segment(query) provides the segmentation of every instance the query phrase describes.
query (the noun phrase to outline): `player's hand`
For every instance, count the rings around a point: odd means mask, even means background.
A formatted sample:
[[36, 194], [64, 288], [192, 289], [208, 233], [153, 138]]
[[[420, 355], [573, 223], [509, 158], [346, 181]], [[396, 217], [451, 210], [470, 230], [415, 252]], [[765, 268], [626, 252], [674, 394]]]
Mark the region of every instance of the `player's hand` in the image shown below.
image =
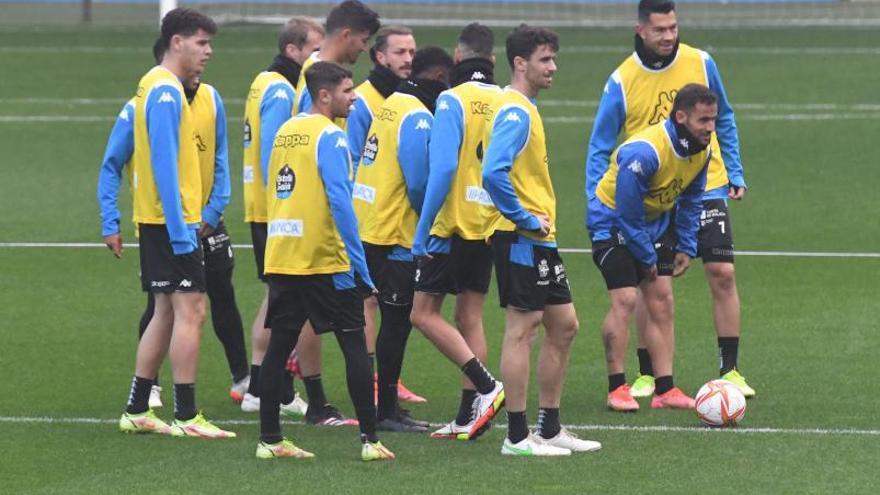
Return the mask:
[[538, 232], [541, 237], [545, 237], [550, 234], [551, 224], [552, 226], [549, 216], [541, 214], [536, 216], [540, 223], [540, 227], [538, 230]]
[[214, 234], [216, 230], [207, 223], [202, 223], [198, 231], [198, 238], [205, 238], [210, 236]]
[[746, 188], [737, 186], [731, 184], [729, 187], [728, 196], [729, 199], [740, 201], [744, 198], [746, 192]]
[[412, 255], [416, 258], [420, 258], [433, 259], [433, 258], [427, 251], [426, 246], [422, 243], [417, 244], [413, 244], [411, 251]]
[[123, 242], [121, 234], [112, 234], [104, 237], [104, 243], [111, 251], [116, 258], [121, 258], [123, 250]]
[[685, 273], [689, 267], [691, 259], [687, 254], [679, 252], [680, 253], [676, 253], [674, 260], [673, 277], [679, 277]]

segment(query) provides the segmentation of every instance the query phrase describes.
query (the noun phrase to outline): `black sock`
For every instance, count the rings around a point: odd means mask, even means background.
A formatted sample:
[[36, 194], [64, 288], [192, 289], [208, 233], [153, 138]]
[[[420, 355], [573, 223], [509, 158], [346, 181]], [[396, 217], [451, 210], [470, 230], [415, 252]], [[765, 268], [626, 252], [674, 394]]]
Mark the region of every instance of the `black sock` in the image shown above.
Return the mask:
[[328, 402], [326, 398], [325, 392], [323, 387], [321, 374], [318, 374], [302, 378], [306, 393], [310, 411], [320, 412]]
[[178, 420], [185, 421], [194, 418], [197, 413], [195, 402], [195, 384], [191, 383], [183, 384], [174, 383], [174, 417]]
[[372, 353], [368, 353], [368, 357], [370, 365], [370, 375], [372, 376], [376, 376], [376, 353], [374, 352]]
[[484, 394], [490, 393], [495, 388], [495, 380], [482, 363], [475, 357], [466, 363], [461, 369], [474, 385], [479, 393]]
[[609, 392], [611, 392], [623, 385], [626, 384], [625, 373], [617, 373], [619, 374], [608, 375], [609, 388]]
[[346, 377], [348, 392], [354, 406], [362, 437], [372, 442], [379, 441], [376, 432], [376, 409], [374, 400], [372, 375], [369, 374], [369, 361], [367, 357], [365, 336], [362, 328], [358, 331], [334, 332], [342, 351], [346, 367]]
[[295, 399], [294, 379], [293, 374], [285, 369], [282, 379], [282, 388], [281, 403], [286, 405], [291, 403]]
[[132, 382], [130, 394], [126, 408], [126, 412], [130, 414], [137, 414], [145, 412], [149, 409], [148, 401], [151, 389], [153, 384], [153, 380], [136, 376], [134, 376]]
[[261, 441], [268, 443], [276, 443], [282, 440], [279, 408], [282, 390], [283, 375], [287, 373], [285, 366], [289, 356], [297, 342], [303, 322], [274, 322], [268, 348], [262, 363], [259, 392], [260, 400], [260, 423]]
[[456, 424], [460, 426], [464, 426], [470, 423], [473, 418], [473, 404], [477, 394], [476, 390], [462, 389], [461, 399], [457, 416], [455, 420]]
[[411, 310], [411, 305], [405, 306], [397, 306], [380, 302], [381, 323], [376, 345], [378, 397], [377, 408], [377, 418], [381, 420], [396, 417], [398, 408], [397, 386], [401, 373], [406, 345], [412, 328], [409, 317]]
[[237, 382], [247, 376], [248, 370], [248, 364], [245, 346], [244, 330], [241, 316], [236, 302], [234, 288], [232, 283], [233, 267], [230, 266], [223, 270], [206, 270], [206, 290], [210, 305], [211, 318], [215, 334], [222, 345], [233, 380]]
[[739, 337], [718, 337], [718, 342], [720, 361], [720, 375], [724, 375], [730, 371], [737, 368], [738, 349]]
[[260, 376], [261, 366], [259, 365], [251, 364], [250, 369], [250, 380], [248, 388], [247, 393], [255, 397], [260, 397]]
[[644, 376], [652, 376], [654, 375], [651, 358], [649, 353], [646, 348], [638, 348], [637, 351], [638, 360], [639, 362], [640, 374]]
[[670, 374], [666, 376], [656, 377], [655, 380], [655, 395], [661, 395], [672, 389], [674, 386], [673, 382], [673, 378]]
[[557, 436], [561, 430], [559, 415], [559, 407], [555, 408], [539, 408], [537, 427], [537, 433], [546, 440]]
[[519, 442], [528, 437], [529, 432], [527, 424], [526, 413], [525, 411], [517, 412], [513, 412], [508, 410], [507, 414], [508, 418], [508, 439], [514, 444]]

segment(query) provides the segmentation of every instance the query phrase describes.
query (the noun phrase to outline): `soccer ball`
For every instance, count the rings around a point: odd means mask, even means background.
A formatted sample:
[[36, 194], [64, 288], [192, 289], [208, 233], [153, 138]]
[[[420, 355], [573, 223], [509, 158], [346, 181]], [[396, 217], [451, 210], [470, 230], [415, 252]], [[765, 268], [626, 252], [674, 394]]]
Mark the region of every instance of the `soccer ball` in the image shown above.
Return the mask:
[[736, 425], [744, 416], [746, 409], [746, 399], [737, 386], [731, 382], [719, 379], [710, 381], [703, 385], [698, 392], [695, 399], [695, 410], [698, 417], [703, 424], [714, 427], [731, 426]]

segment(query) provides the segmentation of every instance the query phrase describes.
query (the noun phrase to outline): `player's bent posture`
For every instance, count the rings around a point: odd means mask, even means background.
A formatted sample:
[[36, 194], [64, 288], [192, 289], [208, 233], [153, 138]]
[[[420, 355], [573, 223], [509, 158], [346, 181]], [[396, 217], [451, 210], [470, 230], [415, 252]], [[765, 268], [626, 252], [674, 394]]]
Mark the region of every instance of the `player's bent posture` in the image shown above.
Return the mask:
[[610, 308], [602, 327], [609, 383], [608, 406], [616, 411], [636, 411], [640, 407], [631, 396], [625, 381], [624, 361], [628, 340], [628, 323], [640, 289], [644, 298], [647, 321], [646, 341], [657, 376], [651, 407], [692, 409], [695, 401], [673, 384], [674, 331], [672, 278], [684, 274], [692, 258], [696, 256], [701, 204], [711, 153], [710, 145], [717, 115], [717, 97], [705, 85], [689, 84], [677, 91], [669, 118], [636, 134], [622, 144], [612, 156], [610, 166], [596, 186], [595, 195], [588, 204], [588, 225], [593, 245], [593, 258], [605, 280], [610, 300]]
[[256, 451], [257, 458], [313, 456], [282, 437], [279, 416], [280, 382], [288, 355], [292, 351], [307, 319], [317, 333], [333, 332], [343, 352], [349, 392], [357, 414], [363, 444], [361, 454], [364, 461], [394, 458], [394, 454], [382, 445], [377, 436], [372, 382], [363, 329], [364, 325], [362, 296], [355, 283], [359, 280], [374, 290], [359, 237], [357, 223], [351, 203], [350, 158], [345, 134], [332, 120], [346, 116], [355, 98], [351, 73], [336, 64], [318, 61], [306, 71], [307, 87], [312, 96], [313, 105], [308, 113], [299, 114], [285, 123], [276, 135], [269, 167], [271, 182], [267, 198], [268, 230], [265, 265], [269, 288], [268, 326], [272, 332], [261, 373], [261, 438]]
[[[412, 253], [419, 261], [411, 321], [439, 350], [462, 370], [462, 390], [458, 414], [454, 420], [431, 434], [433, 438], [477, 438], [485, 429], [471, 431], [476, 422], [473, 405], [479, 393], [482, 414], [495, 414], [492, 405], [503, 392], [503, 388], [486, 369], [487, 349], [482, 320], [483, 306], [491, 278], [491, 251], [486, 241], [486, 227], [481, 210], [492, 203], [482, 186], [481, 162], [488, 109], [501, 90], [494, 82], [494, 37], [490, 28], [473, 22], [464, 28], [458, 39], [450, 81], [453, 88], [441, 94], [437, 101], [429, 149], [429, 171], [424, 201], [413, 242]], [[455, 327], [445, 320], [441, 311], [446, 294], [455, 295]]]
[[[265, 283], [264, 260], [267, 230], [266, 194], [268, 164], [275, 135], [282, 124], [292, 117], [295, 94], [294, 86], [300, 77], [302, 64], [318, 47], [323, 39], [324, 31], [320, 25], [306, 18], [293, 17], [283, 26], [279, 34], [278, 43], [279, 52], [266, 70], [259, 73], [251, 83], [245, 105], [243, 169], [245, 219], [250, 225], [258, 278]], [[259, 412], [260, 405], [259, 400], [261, 364], [269, 341], [269, 330], [265, 327], [268, 293], [268, 288], [253, 323], [251, 332], [252, 346], [250, 377], [245, 385], [246, 391], [240, 398], [242, 412]], [[294, 392], [292, 376], [285, 373], [284, 380], [281, 410], [284, 415], [299, 416], [305, 415], [307, 404]]]
[[[338, 4], [329, 12], [325, 22], [326, 36], [319, 49], [313, 53], [303, 63], [303, 68], [296, 86], [297, 93], [294, 108], [294, 114], [310, 111], [312, 101], [305, 79], [305, 72], [314, 62], [323, 61], [344, 65], [354, 64], [361, 53], [366, 50], [370, 37], [377, 32], [380, 26], [378, 14], [358, 0], [347, 0]], [[340, 412], [328, 402], [323, 385], [321, 373], [321, 341], [307, 322], [297, 346], [297, 365], [300, 370], [306, 390], [309, 406], [305, 419], [308, 423], [329, 426], [350, 425], [352, 421], [342, 416]], [[337, 117], [335, 123], [343, 130], [346, 126], [346, 117]], [[353, 178], [350, 172], [349, 181]]]
[[[506, 43], [507, 58], [512, 70], [511, 84], [494, 100], [482, 176], [484, 186], [496, 207], [489, 215], [488, 222], [501, 306], [505, 308], [506, 323], [501, 358], [501, 370], [505, 388], [509, 427], [501, 451], [505, 455], [542, 456], [570, 455], [572, 451], [591, 451], [601, 448], [600, 443], [579, 439], [560, 426], [559, 408], [570, 348], [579, 327], [564, 266], [556, 248], [555, 234], [556, 200], [550, 176], [543, 124], [535, 102], [539, 91], [550, 87], [557, 68], [556, 55], [559, 47], [557, 34], [544, 29], [521, 25], [508, 36]], [[530, 372], [530, 351], [535, 333], [542, 323], [547, 331], [540, 352], [538, 375], [540, 387], [537, 435], [530, 434], [526, 419], [527, 390]]]
[[[196, 132], [202, 183], [202, 226], [200, 233], [201, 246], [205, 255], [206, 289], [211, 305], [211, 315], [215, 333], [223, 345], [233, 382], [232, 392], [240, 381], [247, 378], [248, 370], [242, 322], [236, 302], [232, 279], [234, 264], [231, 242], [222, 219], [222, 214], [229, 201], [230, 191], [225, 110], [219, 91], [207, 84], [196, 80], [183, 82], [187, 100], [192, 111]], [[120, 215], [117, 204], [123, 169], [130, 160], [134, 150], [134, 131], [133, 124], [134, 100], [129, 100], [119, 113], [109, 138], [99, 176], [98, 197], [101, 206], [102, 228], [105, 243], [118, 258], [122, 253], [122, 238], [119, 225]], [[153, 315], [155, 300], [153, 293], [148, 290], [147, 305], [138, 325], [140, 339]], [[148, 404], [150, 408], [162, 408], [159, 381], [154, 380]], [[159, 39], [154, 47], [157, 63], [161, 63], [165, 49]]]
[[[367, 138], [367, 133], [379, 108], [391, 94], [395, 92], [402, 81], [410, 76], [416, 47], [416, 42], [411, 29], [403, 26], [382, 27], [376, 34], [370, 56], [374, 64], [366, 81], [356, 87], [357, 99], [346, 121], [346, 128], [354, 170], [352, 176], [356, 177], [361, 154]], [[368, 297], [365, 301], [365, 331], [371, 363], [375, 362], [376, 328], [375, 322], [378, 309], [378, 303], [376, 297]], [[413, 402], [426, 402], [425, 398], [415, 394], [399, 381], [398, 386], [398, 395], [401, 400]]]
[[[704, 195], [697, 255], [702, 258], [713, 301], [714, 321], [721, 359], [720, 372], [722, 377], [735, 383], [748, 398], [756, 394], [738, 371], [737, 359], [740, 333], [740, 303], [735, 280], [732, 232], [726, 199], [742, 200], [746, 191], [739, 149], [739, 140], [733, 111], [730, 105], [715, 61], [705, 52], [679, 42], [678, 27], [674, 2], [670, 0], [644, 0], [639, 3], [634, 53], [621, 64], [608, 80], [597, 111], [586, 162], [587, 176], [586, 193], [588, 200], [594, 196], [596, 185], [608, 167], [609, 158], [620, 134], [624, 141], [637, 132], [668, 117], [671, 104], [678, 89], [689, 82], [707, 85], [719, 98], [717, 128], [711, 144], [713, 152]], [[645, 326], [643, 306], [637, 301], [638, 352], [640, 375], [632, 384], [631, 392], [634, 397], [650, 397], [655, 387], [651, 358], [645, 347], [643, 337]]]
[[368, 146], [364, 149], [354, 186], [353, 199], [369, 268], [377, 284], [381, 325], [377, 341], [378, 399], [377, 417], [379, 429], [394, 431], [427, 431], [428, 423], [414, 420], [398, 403], [398, 386], [406, 345], [411, 329], [410, 317], [416, 273], [416, 263], [411, 251], [415, 228], [422, 205], [428, 172], [428, 155], [435, 102], [440, 93], [448, 88], [449, 71], [453, 64], [452, 58], [441, 48], [427, 47], [416, 52], [412, 66], [412, 74], [380, 107], [368, 133]]
[[[205, 16], [189, 9], [178, 8], [169, 12], [162, 21], [161, 44], [167, 47], [163, 61], [140, 79], [134, 101], [134, 153], [131, 159], [134, 221], [138, 223], [142, 285], [155, 294], [155, 307], [153, 316], [138, 346], [135, 374], [127, 407], [119, 422], [120, 430], [128, 432], [148, 432], [211, 438], [228, 438], [236, 435], [218, 428], [206, 420], [196, 407], [195, 385], [201, 329], [204, 318], [204, 299], [205, 283], [204, 258], [198, 238], [202, 206], [201, 174], [192, 111], [186, 101], [181, 80], [193, 80], [200, 75], [212, 54], [211, 37], [216, 31], [216, 24]], [[156, 416], [147, 404], [152, 385], [166, 352], [170, 353], [174, 383], [174, 421], [170, 427]]]

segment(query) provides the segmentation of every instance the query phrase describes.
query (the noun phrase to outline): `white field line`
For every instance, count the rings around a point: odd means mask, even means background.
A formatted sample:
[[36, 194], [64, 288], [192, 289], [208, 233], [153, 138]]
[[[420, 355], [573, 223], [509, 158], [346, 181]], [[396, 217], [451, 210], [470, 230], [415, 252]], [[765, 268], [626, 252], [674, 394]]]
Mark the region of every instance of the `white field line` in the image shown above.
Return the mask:
[[[871, 103], [867, 102], [846, 104], [838, 103], [791, 103], [769, 102], [735, 102], [733, 106], [735, 111], [747, 110], [805, 112], [847, 113], [852, 112], [880, 112], [880, 103]], [[65, 98], [45, 97], [19, 97], [15, 98], [0, 98], [0, 104], [52, 105], [73, 106], [96, 106], [107, 105], [120, 106], [128, 100], [124, 97], [113, 98], [107, 97], [94, 98], [82, 97]], [[598, 108], [599, 100], [551, 99], [539, 99], [539, 107], [558, 108], [569, 108], [573, 107], [584, 108]], [[227, 106], [244, 105], [244, 98], [224, 98], [224, 102]]]
[[[737, 121], [785, 121], [789, 122], [806, 121], [859, 120], [880, 120], [880, 112], [870, 112], [844, 113], [821, 113], [741, 114], [737, 116]], [[68, 123], [72, 122], [93, 123], [114, 122], [116, 117], [111, 115], [99, 116], [44, 115], [0, 115], [0, 124], [5, 123], [23, 124], [28, 123]], [[546, 124], [588, 124], [594, 121], [593, 116], [549, 116], [542, 119]], [[244, 120], [239, 117], [232, 117], [227, 119], [230, 123], [240, 123]]]
[[[824, 258], [880, 258], [880, 253], [864, 252], [807, 252], [785, 251], [751, 251], [747, 250], [741, 251], [737, 250], [734, 255], [742, 256], [789, 257]], [[85, 249], [100, 248], [106, 248], [105, 244], [78, 242], [69, 243], [61, 242], [0, 242], [0, 248], [81, 248]], [[593, 250], [585, 248], [559, 248], [560, 253], [585, 254], [591, 254]], [[253, 244], [233, 244], [234, 249], [253, 249]], [[138, 244], [125, 242], [124, 247], [128, 249], [138, 249]]]
[[[570, 430], [591, 431], [614, 431], [668, 433], [711, 433], [766, 434], [813, 435], [842, 435], [865, 436], [880, 436], [880, 430], [874, 429], [836, 428], [783, 428], [761, 427], [711, 428], [699, 426], [689, 427], [660, 425], [650, 426], [617, 425], [603, 424], [570, 424], [562, 426]], [[0, 416], [0, 423], [23, 424], [88, 424], [111, 425], [118, 423], [118, 419], [112, 418], [28, 416]], [[259, 425], [259, 420], [237, 419], [216, 419], [212, 422], [227, 425], [243, 425], [248, 426]], [[284, 421], [288, 424], [305, 425], [300, 421]], [[431, 427], [440, 427], [446, 423], [431, 423]], [[506, 428], [507, 424], [497, 424], [497, 428]]]
[[[799, 56], [819, 56], [860, 55], [875, 56], [880, 55], [880, 47], [870, 47], [845, 46], [837, 47], [776, 47], [722, 46], [716, 47], [709, 45], [700, 48], [714, 54], [746, 55], [765, 56], [786, 55]], [[0, 54], [62, 54], [69, 53], [130, 55], [136, 53], [149, 53], [149, 47], [133, 47], [82, 45], [70, 46], [6, 46], [0, 47]], [[632, 48], [622, 45], [562, 45], [560, 53], [628, 54], [632, 52]], [[224, 54], [262, 54], [268, 57], [272, 57], [272, 49], [268, 46], [264, 48], [248, 48], [224, 47], [217, 50]], [[500, 54], [502, 49], [495, 49]]]

